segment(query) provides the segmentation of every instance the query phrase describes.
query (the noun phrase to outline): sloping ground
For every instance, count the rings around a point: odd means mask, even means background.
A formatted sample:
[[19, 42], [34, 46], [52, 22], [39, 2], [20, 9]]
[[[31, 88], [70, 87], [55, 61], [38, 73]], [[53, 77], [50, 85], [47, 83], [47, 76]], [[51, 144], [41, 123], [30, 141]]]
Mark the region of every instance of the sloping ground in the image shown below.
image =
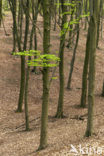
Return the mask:
[[[71, 145], [75, 146], [78, 150], [79, 155], [81, 155], [78, 145], [82, 144], [82, 147], [93, 147], [104, 146], [104, 135], [103, 137], [104, 129], [104, 98], [100, 96], [102, 88], [102, 84], [104, 75], [104, 54], [103, 41], [100, 41], [100, 46], [103, 50], [97, 50], [96, 67], [96, 89], [95, 96], [94, 125], [94, 129], [95, 135], [89, 138], [84, 138], [85, 130], [86, 130], [87, 118], [83, 120], [77, 120], [75, 117], [79, 115], [83, 115], [87, 113], [87, 109], [80, 109], [77, 107], [80, 103], [81, 89], [81, 80], [83, 67], [83, 63], [85, 50], [86, 36], [86, 32], [81, 31], [80, 35], [80, 39], [78, 48], [73, 76], [72, 81], [72, 90], [68, 91], [66, 88], [71, 58], [72, 54], [72, 50], [65, 49], [65, 85], [64, 108], [64, 113], [67, 117], [63, 119], [54, 119], [53, 116], [55, 115], [57, 106], [59, 87], [59, 80], [53, 80], [51, 87], [50, 93], [49, 114], [49, 127], [48, 125], [49, 132], [49, 136], [48, 140], [49, 146], [44, 150], [39, 152], [35, 152], [39, 145], [40, 129], [40, 121], [41, 107], [42, 99], [41, 101], [42, 91], [42, 75], [36, 75], [32, 72], [30, 76], [29, 87], [29, 105], [30, 125], [31, 131], [25, 133], [25, 126], [24, 113], [14, 113], [17, 107], [19, 90], [20, 72], [20, 58], [10, 54], [12, 50], [12, 20], [9, 14], [5, 19], [5, 24], [7, 32], [10, 36], [5, 36], [3, 29], [4, 28], [0, 28], [0, 156], [62, 156], [68, 156], [75, 155], [70, 153]], [[53, 52], [58, 51], [59, 43], [59, 31], [55, 32], [52, 29], [51, 34], [51, 51]], [[39, 50], [42, 50], [42, 40], [39, 34], [38, 36], [38, 46]], [[39, 18], [38, 25], [42, 31], [42, 20], [43, 19]], [[54, 76], [58, 76], [58, 68], [57, 70]], [[95, 151], [97, 151], [97, 147]]]

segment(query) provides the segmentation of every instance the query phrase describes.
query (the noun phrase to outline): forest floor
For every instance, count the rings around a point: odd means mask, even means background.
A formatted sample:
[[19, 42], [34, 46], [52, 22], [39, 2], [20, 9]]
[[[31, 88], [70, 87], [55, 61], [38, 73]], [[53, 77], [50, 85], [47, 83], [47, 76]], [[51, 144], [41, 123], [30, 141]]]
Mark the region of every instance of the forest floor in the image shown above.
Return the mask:
[[[95, 153], [99, 149], [97, 148], [104, 149], [104, 98], [101, 97], [102, 87], [104, 76], [104, 41], [100, 39], [99, 47], [100, 47], [99, 51], [97, 48], [96, 67], [96, 75], [95, 98], [94, 121], [94, 135], [89, 138], [85, 138], [84, 135], [86, 130], [87, 120], [87, 116], [84, 117], [84, 120], [78, 120], [76, 116], [87, 114], [87, 108], [83, 109], [79, 108], [81, 93], [81, 83], [84, 57], [85, 53], [86, 41], [86, 31], [81, 30], [79, 43], [77, 51], [76, 58], [72, 80], [71, 90], [67, 90], [66, 88], [71, 59], [73, 50], [65, 48], [65, 84], [64, 107], [64, 114], [67, 118], [59, 119], [53, 118], [56, 112], [58, 100], [59, 86], [59, 80], [57, 79], [52, 82], [51, 86], [49, 104], [49, 113], [48, 136], [48, 142], [49, 146], [44, 150], [35, 153], [39, 145], [40, 131], [40, 121], [42, 98], [42, 75], [37, 75], [33, 73], [30, 74], [28, 104], [29, 102], [29, 115], [30, 125], [31, 131], [27, 132], [25, 130], [25, 119], [24, 112], [20, 113], [15, 113], [17, 106], [18, 102], [20, 75], [20, 57], [15, 56], [11, 55], [12, 47], [12, 18], [10, 14], [6, 16], [4, 21], [6, 30], [9, 35], [7, 37], [4, 32], [3, 27], [0, 28], [0, 156], [68, 156], [75, 155], [75, 153], [72, 154], [70, 151], [72, 145], [78, 149], [78, 153], [77, 155], [81, 156], [80, 145], [88, 150], [95, 147]], [[54, 52], [58, 51], [59, 45], [59, 30], [55, 31], [54, 32], [52, 27], [51, 34], [51, 51]], [[38, 35], [38, 49], [42, 51], [42, 39], [40, 35]], [[41, 16], [38, 20], [38, 25], [42, 31], [42, 20]], [[58, 67], [55, 74], [58, 78]], [[102, 155], [104, 155], [104, 150], [102, 151]]]

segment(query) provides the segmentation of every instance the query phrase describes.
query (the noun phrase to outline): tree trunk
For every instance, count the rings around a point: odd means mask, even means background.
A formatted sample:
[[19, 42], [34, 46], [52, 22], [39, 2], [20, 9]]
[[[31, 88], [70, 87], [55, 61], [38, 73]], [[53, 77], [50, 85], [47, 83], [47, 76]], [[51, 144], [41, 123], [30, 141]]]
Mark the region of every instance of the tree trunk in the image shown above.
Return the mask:
[[16, 33], [17, 29], [16, 31], [17, 27], [16, 18], [17, 4], [17, 0], [9, 0], [9, 3], [12, 14], [13, 18], [13, 52], [17, 51], [16, 50]]
[[0, 0], [0, 27], [1, 27], [2, 15], [2, 0]]
[[100, 22], [101, 16], [102, 4], [102, 0], [100, 0], [100, 10], [98, 16], [97, 29], [97, 36], [96, 47], [99, 48], [99, 41], [100, 29]]
[[[24, 95], [25, 87], [25, 56], [21, 56], [21, 76], [20, 91], [19, 98], [17, 112], [22, 112], [23, 99]], [[28, 4], [29, 4], [29, 0], [27, 0], [26, 4], [25, 13], [25, 17], [26, 15], [25, 19], [26, 17], [25, 26], [25, 32], [24, 41], [23, 50], [24, 52], [27, 48], [27, 41], [28, 37], [29, 25], [29, 11], [27, 11], [28, 7], [29, 7]]]
[[[28, 97], [28, 89], [29, 75], [30, 67], [27, 67], [26, 74], [25, 78], [26, 76], [25, 84], [25, 101], [24, 99], [25, 105], [25, 115], [26, 127], [26, 131], [29, 131], [29, 122], [28, 107], [28, 99], [27, 101]], [[29, 30], [29, 14], [30, 4], [29, 0], [27, 0], [26, 7], [27, 8], [26, 15], [26, 23], [25, 36], [24, 49], [26, 49], [27, 41], [28, 34]]]
[[78, 44], [79, 38], [79, 23], [77, 26], [78, 31], [77, 29], [77, 33], [76, 42], [74, 49], [72, 58], [70, 68], [69, 77], [68, 78], [67, 89], [71, 89], [71, 83], [72, 75], [74, 67], [75, 58]]
[[87, 125], [86, 136], [88, 137], [92, 135], [93, 131], [93, 120], [94, 104], [94, 96], [95, 80], [95, 63], [96, 51], [96, 47], [97, 31], [97, 24], [98, 16], [97, 18], [98, 14], [99, 4], [99, 0], [92, 0], [93, 4], [92, 2], [93, 6], [91, 10], [90, 25], [89, 24], [90, 30], [90, 47], [89, 62], [89, 78], [88, 93], [88, 116]]
[[[47, 135], [48, 131], [47, 133], [48, 123], [48, 105], [49, 101], [48, 103], [49, 99], [49, 69], [48, 67], [44, 67], [43, 70], [43, 95], [42, 108], [41, 123], [41, 127], [40, 142], [39, 150], [46, 148], [48, 143], [47, 142]], [[43, 45], [43, 50], [44, 54], [48, 54], [50, 50], [50, 1], [48, 0], [44, 0], [43, 3], [43, 10], [44, 26], [44, 30]]]
[[25, 83], [25, 57], [23, 56], [21, 56], [21, 76], [20, 89], [19, 98], [18, 103], [18, 107], [16, 111], [17, 112], [22, 112], [23, 99], [24, 95]]
[[[72, 38], [73, 30], [72, 32], [73, 26], [73, 24], [71, 24], [70, 27], [71, 30], [69, 32], [69, 38], [67, 46], [67, 48], [72, 48]], [[71, 13], [70, 22], [73, 21], [74, 15], [73, 17], [74, 13], [74, 7], [72, 5], [70, 9]], [[72, 1], [70, 3], [74, 2], [74, 0], [70, 0]]]
[[104, 96], [104, 80], [103, 82], [102, 93], [103, 98]]
[[30, 67], [27, 67], [26, 73], [26, 77], [25, 90], [25, 99], [24, 97], [25, 101], [24, 99], [25, 103], [25, 121], [26, 123], [25, 122], [26, 127], [26, 131], [29, 131], [30, 127], [29, 129], [29, 121], [28, 108], [28, 89], [29, 75]]
[[[64, 25], [67, 21], [67, 17], [68, 16], [64, 15], [63, 14], [62, 21], [61, 31], [65, 31], [64, 32], [61, 36], [60, 41], [59, 56], [60, 60], [59, 65], [59, 75], [60, 85], [59, 96], [58, 103], [57, 112], [55, 116], [55, 117], [60, 118], [64, 117], [63, 116], [63, 110], [64, 96], [64, 55], [65, 41], [66, 31], [64, 27]], [[65, 0], [61, 0], [62, 12], [63, 13], [67, 11], [65, 4], [64, 6]]]
[[[39, 6], [40, 2], [38, 0], [37, 3], [34, 4], [34, 1], [32, 1], [33, 6], [32, 9], [33, 23], [33, 25], [31, 33], [32, 37], [31, 35], [32, 38], [34, 34], [34, 49], [37, 50], [37, 32], [36, 29], [37, 31], [36, 26], [37, 21], [39, 10]], [[37, 73], [36, 70], [36, 66], [34, 66], [32, 70], [32, 72]], [[35, 8], [35, 13], [34, 10], [34, 6]], [[33, 58], [36, 59], [36, 56]], [[32, 33], [33, 31], [33, 35]]]
[[82, 81], [82, 87], [81, 102], [80, 107], [85, 108], [86, 107], [86, 103], [87, 91], [87, 83], [88, 69], [89, 59], [90, 45], [90, 28], [89, 26], [87, 37], [86, 48], [86, 52], [85, 57], [83, 70]]

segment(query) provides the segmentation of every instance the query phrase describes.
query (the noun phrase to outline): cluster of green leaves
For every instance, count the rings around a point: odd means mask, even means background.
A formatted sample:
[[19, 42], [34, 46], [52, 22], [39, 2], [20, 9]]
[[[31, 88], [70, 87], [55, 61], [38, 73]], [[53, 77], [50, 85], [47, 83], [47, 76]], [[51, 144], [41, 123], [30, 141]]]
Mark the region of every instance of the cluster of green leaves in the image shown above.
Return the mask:
[[12, 54], [14, 55], [25, 56], [29, 56], [29, 57], [33, 56], [37, 57], [34, 59], [28, 60], [27, 64], [29, 65], [27, 66], [32, 66], [47, 67], [53, 67], [58, 66], [60, 60], [59, 57], [56, 56], [52, 54], [41, 54], [41, 51], [35, 50], [29, 50], [31, 51], [16, 52]]
[[[88, 14], [84, 13], [82, 14], [84, 15], [81, 15], [75, 19], [74, 19], [71, 21], [65, 23], [63, 29], [64, 30], [61, 30], [60, 36], [61, 36], [69, 31], [71, 31], [73, 30], [69, 27], [74, 24], [78, 24], [82, 18], [88, 17], [90, 14], [90, 12], [86, 13]], [[69, 6], [71, 7], [70, 11], [65, 12], [62, 14], [60, 15], [62, 16], [67, 15], [71, 15], [73, 11], [73, 16], [74, 16], [77, 10], [77, 5], [82, 2], [79, 1], [75, 2], [76, 1], [72, 1], [72, 3], [64, 3], [64, 5]], [[56, 5], [61, 5], [61, 3], [58, 4], [57, 2]]]
[[41, 51], [35, 50], [31, 50], [27, 51], [19, 52], [14, 52], [13, 55], [26, 56], [38, 56], [39, 55], [40, 56]]
[[84, 15], [80, 15], [80, 20], [82, 18], [89, 17], [90, 16], [90, 12], [86, 13], [88, 14], [84, 13], [82, 14]]
[[9, 6], [8, 0], [3, 0], [3, 12], [6, 11], [8, 11], [10, 9]]

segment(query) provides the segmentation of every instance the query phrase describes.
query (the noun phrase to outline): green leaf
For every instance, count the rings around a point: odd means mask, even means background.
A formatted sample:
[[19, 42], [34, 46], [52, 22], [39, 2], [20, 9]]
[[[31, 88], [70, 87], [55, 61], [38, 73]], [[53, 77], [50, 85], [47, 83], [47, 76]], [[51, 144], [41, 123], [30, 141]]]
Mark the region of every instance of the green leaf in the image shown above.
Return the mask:
[[64, 29], [67, 29], [69, 26], [69, 22], [65, 22], [67, 23], [64, 23]]
[[53, 80], [56, 80], [58, 78], [56, 77], [52, 77]]
[[26, 51], [13, 53], [13, 55], [18, 55], [23, 56], [21, 55], [26, 56], [37, 56], [37, 58], [36, 59], [28, 60], [27, 63], [28, 66], [33, 66], [48, 67], [53, 67], [57, 66], [59, 61], [60, 61], [59, 57], [56, 56], [52, 54], [46, 54], [42, 55], [40, 53], [42, 52], [34, 50], [29, 50], [31, 51]]

